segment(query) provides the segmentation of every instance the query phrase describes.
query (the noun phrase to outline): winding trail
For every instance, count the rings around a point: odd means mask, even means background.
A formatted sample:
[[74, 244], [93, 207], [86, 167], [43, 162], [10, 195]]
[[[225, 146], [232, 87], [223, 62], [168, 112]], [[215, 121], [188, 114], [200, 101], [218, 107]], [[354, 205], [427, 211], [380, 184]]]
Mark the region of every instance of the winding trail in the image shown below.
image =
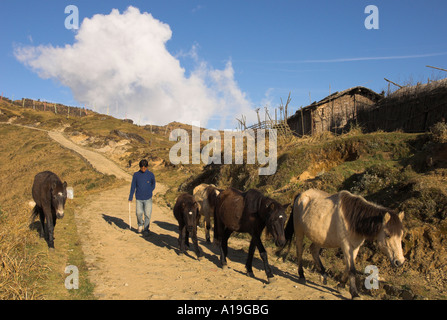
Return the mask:
[[[145, 238], [135, 232], [135, 202], [132, 203], [132, 217], [133, 228], [129, 231], [128, 202], [129, 185], [106, 191], [87, 198], [86, 204], [76, 211], [76, 218], [88, 269], [90, 281], [95, 285], [94, 294], [100, 299], [231, 299], [300, 300], [312, 299], [327, 300], [348, 298], [349, 294], [344, 289], [340, 293], [328, 285], [322, 285], [317, 274], [307, 271], [307, 285], [298, 284], [296, 265], [289, 262], [277, 261], [269, 248], [267, 249], [276, 281], [268, 285], [262, 263], [256, 251], [253, 268], [256, 277], [252, 278], [245, 275], [245, 263], [249, 241], [233, 237], [229, 240], [228, 269], [222, 270], [219, 266], [218, 249], [204, 242], [204, 229], [198, 228], [199, 244], [204, 256], [199, 262], [191, 249], [186, 255], [178, 255], [178, 226], [171, 210], [154, 202], [151, 223], [152, 236]], [[127, 181], [131, 181], [131, 176], [101, 154], [82, 148], [64, 137], [62, 133], [53, 131], [48, 135], [64, 147], [74, 150], [88, 161], [99, 171], [106, 174], [112, 174]], [[154, 199], [166, 190], [162, 177], [157, 177], [157, 187], [155, 191]]]

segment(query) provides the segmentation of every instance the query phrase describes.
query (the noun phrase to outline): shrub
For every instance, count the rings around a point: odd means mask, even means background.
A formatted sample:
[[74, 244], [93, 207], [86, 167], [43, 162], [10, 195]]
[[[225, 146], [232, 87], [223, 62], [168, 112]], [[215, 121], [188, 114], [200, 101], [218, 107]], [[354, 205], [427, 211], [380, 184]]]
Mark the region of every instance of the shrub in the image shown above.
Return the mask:
[[446, 143], [447, 141], [447, 124], [444, 122], [439, 122], [430, 128], [430, 130], [432, 138], [433, 141], [439, 143]]

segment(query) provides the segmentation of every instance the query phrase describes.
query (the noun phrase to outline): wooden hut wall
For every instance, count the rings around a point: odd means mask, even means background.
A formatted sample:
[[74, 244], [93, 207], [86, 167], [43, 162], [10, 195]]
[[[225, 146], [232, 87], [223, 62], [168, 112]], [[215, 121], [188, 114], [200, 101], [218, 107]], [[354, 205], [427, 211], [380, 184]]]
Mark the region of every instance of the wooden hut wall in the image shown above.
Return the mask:
[[374, 102], [367, 97], [359, 94], [346, 94], [318, 106], [309, 106], [296, 112], [294, 116], [288, 119], [289, 126], [298, 136], [307, 135], [329, 131], [337, 133], [341, 133], [349, 131], [351, 124], [356, 122], [358, 112], [361, 111], [368, 110], [374, 106]]
[[417, 87], [405, 88], [380, 101], [375, 108], [368, 110], [359, 113], [358, 119], [362, 126], [369, 132], [380, 130], [387, 131], [402, 130], [405, 132], [427, 132], [435, 123], [447, 120], [447, 86], [437, 86], [432, 88], [428, 87], [423, 87], [419, 89]]

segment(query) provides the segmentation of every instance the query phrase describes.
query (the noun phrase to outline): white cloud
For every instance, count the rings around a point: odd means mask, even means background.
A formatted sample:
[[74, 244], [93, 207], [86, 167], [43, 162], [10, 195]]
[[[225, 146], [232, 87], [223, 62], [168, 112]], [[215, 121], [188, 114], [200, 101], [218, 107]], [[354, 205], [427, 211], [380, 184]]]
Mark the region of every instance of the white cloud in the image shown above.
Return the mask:
[[127, 116], [142, 123], [163, 124], [173, 121], [188, 123], [199, 120], [204, 127], [211, 117], [220, 116], [220, 127], [234, 127], [235, 115], [243, 113], [249, 117], [253, 114], [251, 103], [240, 89], [235, 79], [232, 63], [228, 62], [223, 70], [215, 69], [199, 58], [196, 43], [189, 53], [197, 65], [188, 76], [177, 58], [167, 51], [166, 42], [173, 36], [169, 25], [157, 20], [150, 14], [130, 6], [123, 14], [115, 9], [108, 15], [94, 15], [91, 19], [85, 18], [75, 36], [74, 44], [62, 47], [44, 46], [20, 46], [15, 48], [15, 55], [18, 60], [32, 69], [41, 77], [54, 79], [71, 89], [75, 99], [81, 103], [93, 107], [98, 111], [106, 113], [108, 105], [114, 111], [117, 104], [120, 109], [119, 116], [126, 112]]

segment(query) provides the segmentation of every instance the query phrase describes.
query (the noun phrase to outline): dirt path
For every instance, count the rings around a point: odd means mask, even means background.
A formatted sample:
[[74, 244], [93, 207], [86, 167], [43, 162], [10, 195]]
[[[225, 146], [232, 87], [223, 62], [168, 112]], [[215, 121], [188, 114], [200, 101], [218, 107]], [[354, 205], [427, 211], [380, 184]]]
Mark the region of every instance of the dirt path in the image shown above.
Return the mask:
[[102, 155], [98, 153], [84, 148], [74, 143], [68, 139], [64, 137], [62, 133], [55, 131], [49, 131], [48, 133], [51, 138], [65, 147], [70, 149], [76, 152], [86, 159], [94, 168], [100, 172], [105, 173], [111, 175], [115, 175], [119, 179], [124, 179], [130, 181], [132, 180], [131, 176], [120, 168], [112, 161], [106, 158]]
[[[265, 299], [291, 299], [295, 300], [308, 299], [342, 299], [350, 296], [344, 289], [341, 294], [334, 290], [332, 286], [322, 286], [318, 275], [307, 271], [307, 285], [298, 284], [296, 265], [276, 260], [269, 250], [269, 255], [276, 281], [268, 285], [262, 263], [256, 251], [253, 267], [255, 278], [245, 276], [245, 263], [248, 240], [231, 237], [229, 241], [228, 269], [223, 270], [219, 267], [218, 250], [211, 244], [204, 243], [204, 229], [199, 229], [199, 243], [204, 256], [201, 261], [197, 261], [191, 249], [187, 255], [179, 256], [177, 247], [178, 227], [171, 210], [154, 203], [150, 228], [153, 233], [147, 240], [135, 232], [135, 200], [132, 205], [132, 223], [133, 229], [129, 231], [128, 216], [128, 201], [129, 185], [115, 189], [105, 191], [86, 200], [87, 204], [76, 212], [76, 218], [89, 271], [89, 278], [95, 286], [95, 295], [100, 299]], [[61, 133], [52, 132], [48, 134], [60, 144], [77, 152], [89, 161], [98, 171], [109, 174], [114, 174], [129, 181], [131, 177], [115, 164], [96, 152], [86, 150], [65, 138]], [[155, 197], [165, 191], [162, 177], [157, 177], [158, 181]]]

